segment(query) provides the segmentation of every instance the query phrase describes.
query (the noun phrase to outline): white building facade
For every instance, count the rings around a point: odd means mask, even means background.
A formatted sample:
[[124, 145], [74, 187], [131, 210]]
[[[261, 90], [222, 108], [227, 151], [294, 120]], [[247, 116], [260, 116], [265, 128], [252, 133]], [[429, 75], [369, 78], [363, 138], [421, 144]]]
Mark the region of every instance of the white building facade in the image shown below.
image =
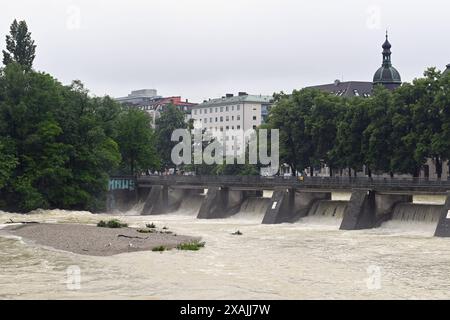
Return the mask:
[[[233, 135], [239, 132], [247, 132], [248, 130], [255, 129], [264, 122], [273, 103], [273, 97], [261, 95], [250, 95], [244, 92], [241, 92], [236, 96], [229, 94], [221, 98], [205, 101], [192, 109], [191, 115], [195, 128], [204, 130], [219, 141], [223, 143], [223, 139], [234, 139]], [[236, 145], [236, 152], [240, 154], [246, 149], [243, 145]], [[229, 150], [227, 145], [227, 153], [234, 150], [234, 146], [228, 146], [233, 150]]]

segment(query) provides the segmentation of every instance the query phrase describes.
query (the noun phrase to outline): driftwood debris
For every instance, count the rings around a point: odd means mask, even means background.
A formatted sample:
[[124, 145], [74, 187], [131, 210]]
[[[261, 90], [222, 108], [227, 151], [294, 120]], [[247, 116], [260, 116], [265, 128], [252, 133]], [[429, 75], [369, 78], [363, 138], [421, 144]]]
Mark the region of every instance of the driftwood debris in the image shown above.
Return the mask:
[[149, 239], [149, 237], [143, 238], [144, 237], [130, 236], [119, 234], [117, 237], [121, 238], [120, 237], [131, 239], [138, 239], [145, 240]]

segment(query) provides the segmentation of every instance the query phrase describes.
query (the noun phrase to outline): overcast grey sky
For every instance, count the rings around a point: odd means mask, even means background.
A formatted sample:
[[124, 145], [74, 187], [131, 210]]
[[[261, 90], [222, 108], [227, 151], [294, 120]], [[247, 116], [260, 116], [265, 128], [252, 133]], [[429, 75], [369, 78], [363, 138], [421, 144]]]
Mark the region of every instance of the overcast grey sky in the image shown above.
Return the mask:
[[389, 29], [394, 65], [400, 72], [405, 82], [421, 75], [426, 67], [433, 66], [443, 69], [450, 60], [450, 3], [445, 0], [373, 0], [308, 1], [298, 0], [103, 0], [2, 0], [0, 15], [0, 49], [4, 49], [4, 39], [14, 18], [26, 20], [38, 46], [35, 68], [50, 73], [66, 84], [75, 79], [81, 79], [94, 95], [126, 96], [132, 89], [155, 88], [162, 96], [179, 95], [197, 102], [230, 93], [241, 91], [257, 94], [271, 94], [282, 90], [286, 92], [309, 85], [328, 83], [335, 79], [371, 81], [373, 74], [381, 64], [381, 46], [384, 40], [385, 28]]

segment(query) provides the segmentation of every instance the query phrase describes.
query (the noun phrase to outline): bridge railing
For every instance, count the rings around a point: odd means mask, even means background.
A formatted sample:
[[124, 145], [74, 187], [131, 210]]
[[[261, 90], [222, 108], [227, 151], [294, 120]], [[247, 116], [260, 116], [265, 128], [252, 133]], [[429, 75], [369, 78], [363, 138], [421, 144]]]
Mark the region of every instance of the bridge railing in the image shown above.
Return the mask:
[[448, 187], [450, 190], [450, 180], [446, 179], [434, 179], [436, 180], [417, 178], [389, 178], [349, 177], [308, 177], [276, 176], [272, 177], [250, 176], [188, 176], [176, 175], [158, 176], [143, 176], [138, 178], [138, 183], [153, 183], [176, 184], [216, 185], [229, 185], [229, 184], [258, 186], [258, 185], [287, 186], [300, 186], [302, 185], [312, 187], [316, 186], [319, 187], [350, 186], [355, 188], [362, 187], [375, 187], [379, 186], [388, 187], [409, 187], [413, 186], [422, 187]]

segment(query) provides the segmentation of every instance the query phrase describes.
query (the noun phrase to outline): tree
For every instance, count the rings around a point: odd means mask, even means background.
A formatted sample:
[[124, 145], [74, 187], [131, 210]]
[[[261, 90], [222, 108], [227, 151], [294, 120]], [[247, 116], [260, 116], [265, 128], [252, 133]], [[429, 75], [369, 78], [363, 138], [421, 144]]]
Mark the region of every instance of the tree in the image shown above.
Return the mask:
[[23, 67], [14, 62], [0, 70], [0, 134], [2, 147], [5, 152], [2, 157], [7, 163], [1, 166], [2, 175], [8, 176], [0, 191], [0, 197], [5, 207], [20, 211], [27, 211], [39, 208], [56, 208], [97, 211], [104, 207], [104, 200], [107, 189], [109, 175], [119, 163], [120, 155], [117, 143], [105, 131], [106, 124], [99, 116], [103, 102], [90, 98], [87, 91], [79, 81], [69, 86], [63, 86], [49, 75], [32, 71], [23, 72]]
[[348, 169], [348, 175], [352, 177], [352, 168], [355, 176], [357, 171], [361, 169], [364, 163], [364, 154], [362, 151], [363, 133], [370, 123], [370, 119], [368, 115], [368, 99], [355, 98], [347, 100], [342, 113], [337, 122], [337, 127], [335, 143], [331, 152], [331, 156], [334, 160], [338, 168], [343, 169]]
[[313, 98], [317, 95], [317, 91], [305, 89], [298, 91], [294, 90], [291, 96], [283, 94], [275, 95], [275, 104], [270, 113], [268, 119], [268, 125], [270, 129], [280, 129], [280, 161], [290, 166], [293, 175], [311, 165], [311, 156], [313, 153], [313, 148], [312, 139], [306, 127], [306, 122], [311, 110], [313, 103]]
[[331, 151], [336, 143], [337, 125], [343, 109], [343, 100], [338, 97], [322, 92], [316, 92], [316, 95], [313, 100], [309, 115], [306, 119], [306, 127], [307, 131], [311, 137], [311, 142], [314, 147], [311, 157], [311, 162], [316, 166], [320, 166], [321, 162], [327, 164], [330, 169], [330, 176], [333, 176], [333, 168], [337, 166], [338, 160], [333, 155]]
[[117, 122], [117, 140], [122, 158], [122, 167], [127, 174], [135, 175], [142, 170], [153, 169], [151, 170], [159, 169], [160, 161], [155, 146], [155, 136], [154, 131], [151, 126], [151, 118], [146, 112], [133, 108], [126, 109], [121, 113]]
[[363, 142], [362, 149], [365, 156], [365, 163], [368, 169], [368, 175], [371, 176], [373, 171], [384, 172], [389, 172], [393, 175], [390, 165], [390, 161], [392, 154], [392, 143], [391, 139], [392, 133], [391, 117], [389, 113], [392, 108], [393, 101], [391, 91], [381, 86], [377, 86], [374, 90], [372, 97], [368, 101], [368, 115], [371, 120], [363, 134]]
[[183, 112], [178, 109], [173, 105], [169, 105], [163, 112], [160, 118], [156, 120], [156, 149], [157, 149], [161, 159], [161, 167], [166, 168], [173, 167], [174, 165], [171, 159], [171, 153], [173, 148], [178, 142], [171, 141], [172, 134], [175, 130], [180, 129], [186, 129], [188, 126], [185, 121], [185, 117]]
[[31, 34], [28, 30], [26, 22], [24, 21], [17, 22], [16, 18], [11, 25], [10, 30], [10, 34], [6, 36], [6, 47], [7, 51], [3, 50], [3, 63], [5, 66], [14, 62], [19, 64], [26, 70], [31, 70], [35, 56], [35, 52], [36, 46], [31, 38]]

